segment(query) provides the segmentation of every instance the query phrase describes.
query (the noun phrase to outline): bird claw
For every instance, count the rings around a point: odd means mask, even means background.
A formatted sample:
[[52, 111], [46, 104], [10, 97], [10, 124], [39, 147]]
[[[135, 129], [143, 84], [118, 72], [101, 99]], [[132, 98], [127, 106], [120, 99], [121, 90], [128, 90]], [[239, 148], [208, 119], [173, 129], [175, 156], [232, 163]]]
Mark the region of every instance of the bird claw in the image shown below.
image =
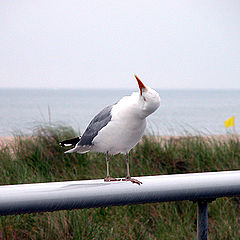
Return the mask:
[[113, 178], [109, 176], [104, 179], [105, 182], [116, 181], [121, 181], [121, 179], [119, 179]]
[[122, 181], [129, 181], [133, 183], [134, 184], [135, 183], [139, 185], [143, 183], [142, 182], [138, 180], [133, 178], [127, 178], [129, 177], [122, 179]]

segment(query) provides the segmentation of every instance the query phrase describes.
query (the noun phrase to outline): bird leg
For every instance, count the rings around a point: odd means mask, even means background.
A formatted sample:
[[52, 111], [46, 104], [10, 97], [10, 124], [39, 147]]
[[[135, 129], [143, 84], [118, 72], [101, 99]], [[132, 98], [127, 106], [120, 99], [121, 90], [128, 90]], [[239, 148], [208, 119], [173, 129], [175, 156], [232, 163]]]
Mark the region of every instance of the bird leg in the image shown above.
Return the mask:
[[107, 182], [112, 181], [120, 181], [120, 179], [118, 179], [110, 177], [109, 168], [110, 157], [107, 151], [106, 155], [106, 159], [107, 171], [107, 175], [105, 179], [103, 180]]
[[127, 175], [125, 179], [122, 179], [122, 181], [132, 181], [130, 182], [135, 183], [139, 185], [143, 183], [138, 180], [130, 177], [129, 164], [129, 153], [126, 153], [126, 163], [127, 171]]

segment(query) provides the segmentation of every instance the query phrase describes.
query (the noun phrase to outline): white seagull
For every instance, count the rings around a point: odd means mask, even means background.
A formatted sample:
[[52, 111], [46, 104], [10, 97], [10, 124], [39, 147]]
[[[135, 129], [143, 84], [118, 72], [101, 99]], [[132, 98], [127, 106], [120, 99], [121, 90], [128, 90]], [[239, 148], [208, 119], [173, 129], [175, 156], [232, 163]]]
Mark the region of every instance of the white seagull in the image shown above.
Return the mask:
[[88, 152], [97, 152], [106, 153], [107, 176], [103, 181], [119, 181], [121, 180], [110, 177], [109, 168], [110, 155], [115, 155], [120, 153], [126, 155], [127, 177], [122, 181], [130, 181], [133, 183], [141, 184], [141, 182], [130, 177], [129, 166], [129, 151], [139, 142], [143, 135], [146, 127], [146, 117], [156, 111], [160, 105], [160, 98], [158, 92], [143, 84], [141, 80], [135, 75], [139, 86], [140, 92], [133, 92], [131, 96], [125, 96], [115, 104], [106, 107], [94, 117], [81, 137], [79, 137], [64, 141], [59, 144], [62, 146], [74, 146], [74, 148], [65, 152], [66, 153], [72, 153], [76, 152], [82, 154]]

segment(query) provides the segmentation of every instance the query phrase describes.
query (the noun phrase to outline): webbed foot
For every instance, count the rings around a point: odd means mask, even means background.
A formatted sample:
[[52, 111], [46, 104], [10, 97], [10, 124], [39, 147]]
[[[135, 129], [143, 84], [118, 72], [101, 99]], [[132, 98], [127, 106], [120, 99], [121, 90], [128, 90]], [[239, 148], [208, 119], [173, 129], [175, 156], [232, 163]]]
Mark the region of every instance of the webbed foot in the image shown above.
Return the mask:
[[116, 181], [121, 181], [121, 179], [111, 178], [113, 177], [107, 176], [104, 180], [105, 182]]
[[143, 183], [142, 182], [136, 179], [129, 177], [125, 177], [127, 178], [122, 179], [122, 181], [129, 181], [133, 183], [135, 183], [139, 185]]

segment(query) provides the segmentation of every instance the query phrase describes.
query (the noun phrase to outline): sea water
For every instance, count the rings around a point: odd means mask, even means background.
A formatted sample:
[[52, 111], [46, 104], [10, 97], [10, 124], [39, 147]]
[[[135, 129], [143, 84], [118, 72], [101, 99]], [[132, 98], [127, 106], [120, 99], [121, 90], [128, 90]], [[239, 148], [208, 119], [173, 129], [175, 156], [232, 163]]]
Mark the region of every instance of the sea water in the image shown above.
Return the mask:
[[[124, 96], [132, 94], [132, 90], [70, 90], [36, 89], [0, 89], [0, 136], [9, 136], [17, 132], [31, 134], [32, 129], [36, 126], [43, 123], [60, 123], [68, 126], [72, 126], [77, 132], [82, 133], [93, 117], [102, 109], [106, 106], [115, 103]], [[154, 113], [148, 117], [147, 132], [159, 135], [179, 135], [192, 134], [190, 135], [203, 134], [210, 135], [231, 133], [232, 129], [225, 129], [224, 121], [232, 116], [235, 116], [236, 128], [238, 134], [240, 131], [240, 90], [163, 90], [159, 89], [158, 91], [161, 97], [161, 107]]]

